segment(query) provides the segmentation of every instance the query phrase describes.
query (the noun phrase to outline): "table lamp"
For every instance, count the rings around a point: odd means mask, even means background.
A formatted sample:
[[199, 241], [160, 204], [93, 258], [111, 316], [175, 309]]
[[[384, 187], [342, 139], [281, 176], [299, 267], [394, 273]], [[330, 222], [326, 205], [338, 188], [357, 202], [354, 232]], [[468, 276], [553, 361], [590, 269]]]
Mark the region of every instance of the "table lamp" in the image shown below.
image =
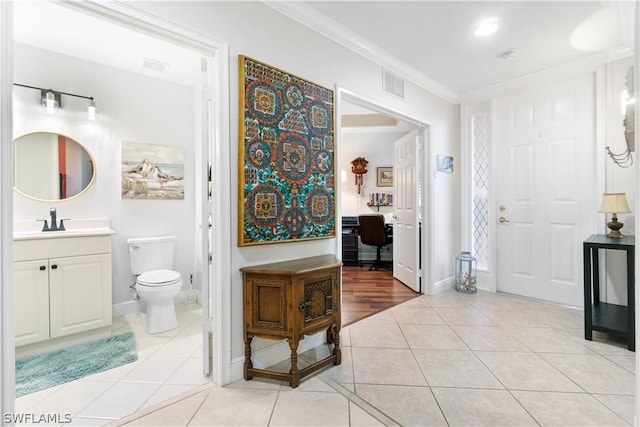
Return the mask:
[[610, 238], [620, 238], [624, 237], [619, 230], [623, 227], [623, 223], [619, 222], [617, 218], [617, 213], [627, 213], [631, 212], [628, 205], [625, 193], [604, 193], [603, 196], [601, 205], [598, 212], [607, 213], [611, 213], [612, 215], [611, 221], [606, 224], [611, 231], [606, 236]]

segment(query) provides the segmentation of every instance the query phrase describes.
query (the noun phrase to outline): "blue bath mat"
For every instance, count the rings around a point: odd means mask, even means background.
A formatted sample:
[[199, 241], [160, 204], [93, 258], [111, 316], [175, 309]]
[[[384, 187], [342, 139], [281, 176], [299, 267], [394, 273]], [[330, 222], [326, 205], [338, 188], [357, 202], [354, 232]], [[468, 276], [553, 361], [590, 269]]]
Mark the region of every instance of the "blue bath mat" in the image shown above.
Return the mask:
[[132, 331], [90, 342], [77, 345], [43, 354], [28, 357], [16, 360], [16, 396], [19, 396], [48, 388], [96, 373], [117, 367], [137, 360], [135, 337]]

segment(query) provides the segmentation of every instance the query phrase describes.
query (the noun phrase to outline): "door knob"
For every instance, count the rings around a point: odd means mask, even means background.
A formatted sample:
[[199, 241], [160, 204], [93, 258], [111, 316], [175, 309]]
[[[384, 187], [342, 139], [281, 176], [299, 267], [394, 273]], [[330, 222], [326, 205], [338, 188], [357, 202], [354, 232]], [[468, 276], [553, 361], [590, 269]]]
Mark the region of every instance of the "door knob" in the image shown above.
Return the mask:
[[505, 216], [500, 216], [498, 219], [499, 222], [502, 223], [506, 223], [511, 222], [504, 217]]

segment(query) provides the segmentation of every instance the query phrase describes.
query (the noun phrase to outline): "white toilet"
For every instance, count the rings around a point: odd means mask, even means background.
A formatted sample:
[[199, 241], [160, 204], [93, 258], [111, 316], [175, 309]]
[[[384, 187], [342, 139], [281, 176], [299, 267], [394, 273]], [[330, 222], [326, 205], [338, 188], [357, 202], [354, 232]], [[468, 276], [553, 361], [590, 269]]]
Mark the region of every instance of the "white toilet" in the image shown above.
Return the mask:
[[167, 331], [177, 327], [177, 322], [174, 304], [174, 298], [180, 291], [182, 287], [182, 278], [179, 272], [172, 270], [174, 263], [175, 236], [161, 236], [157, 237], [131, 238], [127, 240], [129, 249], [132, 272], [137, 278], [135, 288], [141, 300], [146, 302], [146, 311], [144, 315], [144, 326], [146, 331], [151, 334]]

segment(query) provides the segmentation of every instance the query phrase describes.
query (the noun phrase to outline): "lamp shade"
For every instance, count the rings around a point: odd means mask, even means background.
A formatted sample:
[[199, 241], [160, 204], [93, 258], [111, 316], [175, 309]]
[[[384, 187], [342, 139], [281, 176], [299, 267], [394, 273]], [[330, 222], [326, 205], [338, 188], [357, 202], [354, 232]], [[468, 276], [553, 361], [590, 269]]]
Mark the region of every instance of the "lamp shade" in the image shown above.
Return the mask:
[[600, 208], [599, 208], [598, 212], [607, 213], [627, 213], [631, 212], [626, 199], [626, 193], [604, 193], [603, 196]]

